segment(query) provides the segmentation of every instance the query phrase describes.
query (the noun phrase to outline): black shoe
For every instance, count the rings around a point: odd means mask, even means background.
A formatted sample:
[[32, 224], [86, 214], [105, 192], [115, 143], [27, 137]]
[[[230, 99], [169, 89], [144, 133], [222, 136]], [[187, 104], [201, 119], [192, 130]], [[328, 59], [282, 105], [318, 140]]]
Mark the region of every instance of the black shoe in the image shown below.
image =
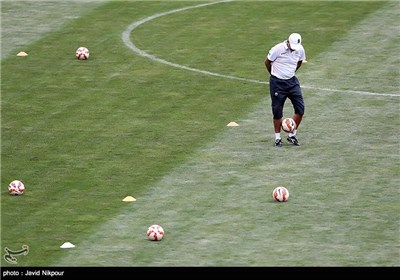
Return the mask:
[[282, 140], [280, 139], [276, 139], [275, 142], [275, 147], [282, 147]]
[[287, 140], [287, 141], [294, 145], [295, 146], [300, 146], [300, 144], [297, 139], [296, 136], [291, 136], [290, 138], [288, 135]]

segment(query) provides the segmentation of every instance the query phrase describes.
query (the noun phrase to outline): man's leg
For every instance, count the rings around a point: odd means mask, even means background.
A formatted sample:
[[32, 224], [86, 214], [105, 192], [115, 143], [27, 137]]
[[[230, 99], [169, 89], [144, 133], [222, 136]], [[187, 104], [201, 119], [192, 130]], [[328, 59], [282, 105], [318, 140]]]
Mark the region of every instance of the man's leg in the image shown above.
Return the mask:
[[296, 129], [298, 128], [302, 120], [303, 115], [296, 113], [294, 113], [293, 118], [294, 122], [295, 120], [296, 125]]

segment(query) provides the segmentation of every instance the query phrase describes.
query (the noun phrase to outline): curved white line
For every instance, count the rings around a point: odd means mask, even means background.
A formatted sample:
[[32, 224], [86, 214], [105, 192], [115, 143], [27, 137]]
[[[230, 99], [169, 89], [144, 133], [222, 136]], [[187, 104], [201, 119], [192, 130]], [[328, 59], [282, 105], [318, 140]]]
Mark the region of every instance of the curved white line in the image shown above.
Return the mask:
[[[163, 16], [180, 12], [191, 9], [208, 6], [216, 4], [230, 2], [235, 0], [225, 0], [221, 1], [213, 2], [191, 6], [173, 10], [167, 12], [159, 13], [153, 15], [132, 23], [123, 31], [122, 35], [122, 39], [125, 45], [141, 56], [160, 63], [168, 65], [174, 67], [207, 75], [219, 77], [228, 79], [237, 80], [261, 84], [269, 84], [268, 82], [245, 78], [221, 74], [204, 70], [194, 68], [178, 64], [162, 59], [156, 57], [136, 47], [134, 43], [130, 39], [130, 35], [132, 31], [142, 24], [152, 20]], [[400, 97], [399, 94], [380, 93], [374, 92], [357, 91], [349, 90], [341, 90], [325, 88], [321, 88], [310, 86], [302, 86], [302, 88], [306, 88], [319, 91], [342, 92], [378, 96]]]

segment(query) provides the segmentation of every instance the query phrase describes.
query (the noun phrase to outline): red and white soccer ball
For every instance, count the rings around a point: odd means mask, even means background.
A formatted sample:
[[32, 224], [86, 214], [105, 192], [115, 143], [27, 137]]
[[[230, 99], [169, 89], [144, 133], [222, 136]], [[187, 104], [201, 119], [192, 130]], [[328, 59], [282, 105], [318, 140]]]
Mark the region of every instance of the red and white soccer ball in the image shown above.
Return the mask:
[[284, 130], [284, 131], [289, 133], [294, 131], [296, 129], [296, 125], [295, 121], [291, 118], [285, 118], [284, 120], [283, 118], [282, 125], [282, 130]]
[[13, 180], [8, 186], [8, 190], [10, 195], [20, 195], [24, 194], [25, 190], [25, 187], [23, 183], [19, 180]]
[[164, 235], [164, 229], [159, 225], [154, 224], [149, 227], [147, 231], [147, 236], [149, 240], [154, 241], [159, 241], [163, 239]]
[[275, 188], [272, 195], [274, 200], [280, 202], [284, 202], [288, 200], [289, 196], [289, 192], [286, 187], [280, 186]]
[[76, 51], [76, 58], [80, 60], [87, 60], [89, 58], [90, 54], [89, 50], [85, 47], [79, 47]]

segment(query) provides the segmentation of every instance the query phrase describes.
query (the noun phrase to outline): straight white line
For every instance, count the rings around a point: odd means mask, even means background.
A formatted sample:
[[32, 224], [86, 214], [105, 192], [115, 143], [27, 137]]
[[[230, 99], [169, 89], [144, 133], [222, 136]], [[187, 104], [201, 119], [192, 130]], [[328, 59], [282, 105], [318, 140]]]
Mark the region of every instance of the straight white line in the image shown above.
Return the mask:
[[[262, 84], [269, 84], [269, 82], [246, 78], [228, 75], [221, 74], [204, 70], [202, 70], [171, 62], [154, 56], [136, 47], [136, 46], [130, 39], [130, 35], [134, 29], [143, 24], [154, 19], [164, 16], [180, 12], [187, 10], [192, 9], [208, 6], [221, 3], [231, 2], [234, 0], [226, 0], [224, 1], [220, 1], [186, 7], [169, 11], [168, 12], [158, 13], [140, 20], [136, 21], [131, 24], [123, 31], [122, 35], [122, 39], [125, 45], [136, 53], [151, 60], [174, 67], [190, 71], [207, 75], [212, 76], [234, 80], [238, 80], [248, 82]], [[358, 91], [348, 90], [342, 90], [326, 88], [322, 88], [311, 86], [302, 86], [302, 88], [323, 91], [343, 93], [343, 92], [347, 93], [367, 95], [374, 96], [379, 96], [400, 97], [400, 94], [381, 93], [375, 92]]]

